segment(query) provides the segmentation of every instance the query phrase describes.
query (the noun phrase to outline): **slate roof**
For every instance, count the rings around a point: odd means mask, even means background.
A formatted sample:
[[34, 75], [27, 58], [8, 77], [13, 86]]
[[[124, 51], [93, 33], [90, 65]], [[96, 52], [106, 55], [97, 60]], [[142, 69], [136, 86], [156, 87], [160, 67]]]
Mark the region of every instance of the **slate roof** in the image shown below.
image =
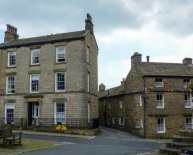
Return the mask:
[[99, 92], [99, 98], [109, 97], [114, 96], [122, 95], [126, 92], [124, 90], [124, 86], [123, 85], [119, 85], [121, 86], [114, 87], [104, 91]]
[[17, 39], [19, 40], [9, 41], [10, 42], [0, 44], [0, 49], [2, 48], [17, 47], [31, 45], [41, 44], [53, 42], [69, 40], [73, 40], [82, 38], [86, 35], [86, 31], [84, 29], [83, 31], [79, 31], [66, 33], [62, 33], [50, 35], [35, 37], [31, 38]]
[[166, 76], [173, 77], [171, 76], [182, 77], [192, 77], [193, 75], [193, 64], [188, 64], [190, 65], [179, 63], [165, 63], [149, 62], [142, 62], [140, 66], [139, 64], [139, 68], [142, 72], [144, 76]]

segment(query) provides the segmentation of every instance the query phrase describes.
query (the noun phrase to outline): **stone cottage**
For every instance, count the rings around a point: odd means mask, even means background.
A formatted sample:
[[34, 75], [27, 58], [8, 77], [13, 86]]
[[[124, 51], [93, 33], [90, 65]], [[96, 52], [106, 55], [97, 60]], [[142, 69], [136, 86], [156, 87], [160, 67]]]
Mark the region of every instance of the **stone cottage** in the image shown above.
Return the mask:
[[[192, 128], [192, 121], [191, 91], [188, 87], [190, 81], [193, 77], [193, 66], [191, 58], [184, 58], [182, 63], [168, 63], [150, 62], [148, 55], [146, 62], [142, 62], [142, 55], [136, 52], [131, 58], [131, 69], [128, 74], [124, 82], [124, 94], [122, 94], [122, 104], [123, 109], [119, 108], [115, 108], [115, 111], [122, 111], [122, 117], [123, 123], [115, 125], [113, 125], [113, 118], [115, 118], [115, 123], [119, 121], [119, 116], [113, 115], [114, 111], [108, 110], [105, 115], [111, 117], [112, 121], [107, 125], [109, 126], [118, 128], [130, 131], [144, 137], [154, 137], [163, 138], [170, 137], [174, 134], [178, 133], [179, 130], [182, 129]], [[100, 117], [104, 113], [102, 110], [104, 99], [106, 100], [110, 98], [106, 95], [101, 97], [102, 93], [103, 93], [109, 90], [99, 92], [99, 109]], [[117, 107], [118, 107], [120, 103], [116, 101]], [[114, 98], [118, 98], [117, 97], [113, 95]], [[107, 114], [108, 111], [111, 114]]]

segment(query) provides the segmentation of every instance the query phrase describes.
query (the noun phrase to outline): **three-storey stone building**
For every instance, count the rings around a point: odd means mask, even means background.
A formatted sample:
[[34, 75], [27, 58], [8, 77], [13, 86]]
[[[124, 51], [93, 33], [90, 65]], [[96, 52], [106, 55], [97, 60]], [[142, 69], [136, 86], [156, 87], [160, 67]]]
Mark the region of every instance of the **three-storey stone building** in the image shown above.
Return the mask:
[[74, 32], [65, 33], [29, 38], [23, 39], [19, 39], [17, 33], [17, 29], [11, 25], [7, 25], [7, 30], [5, 33], [4, 43], [0, 44], [0, 96], [0, 116], [2, 123], [9, 124], [15, 124], [24, 123], [27, 128], [33, 125], [51, 125], [60, 123], [65, 124], [70, 127], [80, 127], [84, 126], [93, 127], [97, 127], [98, 113], [98, 103], [97, 90], [98, 80], [97, 61], [98, 49], [93, 29], [92, 17], [87, 13], [87, 18], [85, 21], [85, 30]]

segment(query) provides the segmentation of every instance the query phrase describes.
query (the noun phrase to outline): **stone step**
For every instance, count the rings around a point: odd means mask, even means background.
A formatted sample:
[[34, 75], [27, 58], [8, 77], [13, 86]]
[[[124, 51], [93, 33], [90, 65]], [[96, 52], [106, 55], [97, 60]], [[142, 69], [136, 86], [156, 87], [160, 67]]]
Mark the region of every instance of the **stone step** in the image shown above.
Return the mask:
[[181, 151], [180, 149], [175, 149], [163, 147], [162, 148], [161, 147], [159, 151], [161, 154], [174, 155], [180, 155]]
[[166, 144], [166, 148], [172, 148], [173, 150], [173, 148], [177, 149], [181, 149], [186, 147], [190, 147], [193, 146], [193, 144], [191, 143], [183, 143], [173, 142], [169, 142], [167, 143]]
[[183, 137], [178, 135], [174, 135], [172, 138], [173, 143], [174, 142], [183, 143], [192, 143], [193, 145], [193, 137]]
[[193, 137], [193, 130], [180, 130], [179, 132], [179, 136], [181, 136], [184, 137], [182, 136], [187, 137]]

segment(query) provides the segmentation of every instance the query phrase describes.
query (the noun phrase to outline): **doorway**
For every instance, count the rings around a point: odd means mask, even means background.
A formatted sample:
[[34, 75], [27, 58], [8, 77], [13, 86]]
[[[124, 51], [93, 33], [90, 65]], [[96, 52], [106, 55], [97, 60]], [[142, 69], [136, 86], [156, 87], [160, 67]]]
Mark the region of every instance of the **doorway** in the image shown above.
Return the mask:
[[36, 121], [39, 117], [39, 102], [29, 102], [28, 105], [28, 126], [36, 125], [33, 123], [35, 123], [35, 119]]

